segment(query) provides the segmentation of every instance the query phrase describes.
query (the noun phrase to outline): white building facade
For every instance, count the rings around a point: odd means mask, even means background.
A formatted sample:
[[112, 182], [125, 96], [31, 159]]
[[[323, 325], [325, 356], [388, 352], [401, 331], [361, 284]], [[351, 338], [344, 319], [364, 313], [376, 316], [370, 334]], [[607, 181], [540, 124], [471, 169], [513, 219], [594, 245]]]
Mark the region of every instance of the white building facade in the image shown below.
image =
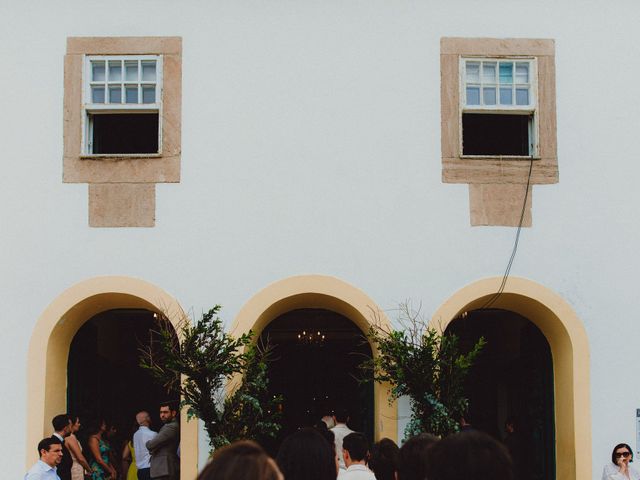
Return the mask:
[[[605, 8], [590, 2], [378, 2], [72, 2], [63, 5], [4, 2], [0, 8], [6, 23], [2, 31], [3, 149], [1, 283], [4, 329], [0, 341], [4, 390], [6, 478], [20, 478], [54, 414], [66, 410], [67, 360], [72, 338], [86, 320], [109, 309], [135, 308], [201, 311], [219, 302], [230, 331], [262, 330], [277, 316], [302, 307], [337, 311], [365, 330], [370, 309], [382, 309], [393, 324], [395, 307], [407, 298], [420, 303], [433, 324], [446, 327], [456, 317], [485, 305], [499, 288], [522, 222], [517, 251], [504, 292], [491, 306], [517, 313], [534, 323], [548, 340], [553, 362], [556, 479], [598, 478], [614, 444], [625, 441], [636, 451], [636, 408], [640, 408], [640, 387], [631, 374], [640, 334], [635, 315], [639, 302], [635, 284], [640, 228], [635, 227], [638, 165], [635, 142], [640, 98], [634, 94], [640, 6], [627, 0]], [[387, 406], [383, 388], [375, 389], [375, 436], [401, 439], [407, 412], [406, 404]], [[194, 423], [183, 423], [182, 478], [190, 479], [205, 460], [208, 446]], [[500, 135], [487, 144], [482, 120], [519, 137], [510, 144]], [[142, 127], [128, 124], [132, 115], [147, 119]], [[132, 147], [127, 142], [145, 135], [148, 140]]]

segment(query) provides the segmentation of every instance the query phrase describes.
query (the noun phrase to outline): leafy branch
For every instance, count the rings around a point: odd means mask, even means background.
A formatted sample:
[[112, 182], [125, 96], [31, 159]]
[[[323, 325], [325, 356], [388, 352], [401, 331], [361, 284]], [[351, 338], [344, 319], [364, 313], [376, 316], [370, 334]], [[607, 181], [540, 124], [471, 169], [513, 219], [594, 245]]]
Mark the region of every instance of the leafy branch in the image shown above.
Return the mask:
[[461, 353], [458, 336], [428, 327], [419, 310], [414, 310], [407, 301], [399, 307], [399, 323], [401, 328], [397, 330], [385, 327], [380, 320], [380, 315], [375, 312], [369, 335], [377, 350], [377, 355], [361, 364], [361, 369], [367, 373], [377, 382], [387, 382], [392, 386], [388, 396], [391, 401], [405, 395], [410, 398], [412, 418], [404, 435], [410, 436], [422, 432], [445, 435], [459, 430], [458, 421], [468, 407], [468, 400], [464, 395], [464, 382], [470, 369], [486, 343], [484, 337], [480, 339], [468, 353]]
[[[261, 436], [274, 436], [279, 428], [276, 404], [279, 399], [267, 398], [268, 380], [266, 372], [270, 347], [253, 343], [253, 332], [235, 337], [225, 332], [223, 322], [218, 316], [221, 307], [217, 304], [194, 323], [185, 313], [177, 321], [175, 330], [167, 315], [159, 315], [157, 330], [151, 333], [149, 345], [140, 349], [140, 363], [167, 391], [179, 394], [190, 418], [197, 417], [202, 420], [214, 449], [238, 439], [255, 439]], [[232, 392], [224, 391], [233, 379], [241, 377], [240, 385]]]

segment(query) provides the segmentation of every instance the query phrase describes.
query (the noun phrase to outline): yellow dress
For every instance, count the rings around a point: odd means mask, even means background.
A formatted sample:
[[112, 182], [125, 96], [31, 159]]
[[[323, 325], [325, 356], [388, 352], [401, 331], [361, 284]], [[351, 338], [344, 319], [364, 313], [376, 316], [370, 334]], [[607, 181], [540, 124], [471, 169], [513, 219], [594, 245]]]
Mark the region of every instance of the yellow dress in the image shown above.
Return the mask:
[[137, 480], [137, 470], [135, 454], [135, 450], [134, 450], [132, 442], [131, 441], [128, 443], [128, 447], [130, 451], [131, 455], [132, 461], [128, 469], [126, 480]]

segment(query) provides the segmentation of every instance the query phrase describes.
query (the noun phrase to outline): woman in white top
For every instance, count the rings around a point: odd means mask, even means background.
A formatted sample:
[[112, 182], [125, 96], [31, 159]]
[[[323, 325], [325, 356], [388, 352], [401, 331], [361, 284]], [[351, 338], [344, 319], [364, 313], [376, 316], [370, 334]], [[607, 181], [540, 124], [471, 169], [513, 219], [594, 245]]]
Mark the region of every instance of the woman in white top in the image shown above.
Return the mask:
[[633, 452], [630, 446], [622, 442], [614, 447], [611, 458], [611, 463], [606, 464], [603, 471], [602, 480], [640, 480], [640, 473], [628, 464], [633, 461]]
[[91, 469], [87, 461], [82, 452], [82, 447], [76, 436], [77, 433], [81, 426], [80, 420], [77, 416], [72, 424], [71, 433], [65, 440], [65, 443], [71, 455], [73, 462], [71, 469], [71, 480], [84, 480], [85, 475], [85, 471], [90, 471]]

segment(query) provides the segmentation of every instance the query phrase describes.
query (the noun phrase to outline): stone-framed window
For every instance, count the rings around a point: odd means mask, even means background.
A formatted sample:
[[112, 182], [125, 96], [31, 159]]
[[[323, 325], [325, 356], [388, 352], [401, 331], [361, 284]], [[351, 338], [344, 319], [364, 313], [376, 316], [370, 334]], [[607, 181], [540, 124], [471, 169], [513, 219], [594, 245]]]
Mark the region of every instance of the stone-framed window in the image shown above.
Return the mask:
[[181, 139], [182, 39], [178, 37], [69, 37], [67, 41], [67, 51], [65, 57], [63, 182], [68, 183], [89, 183], [89, 225], [93, 227], [151, 227], [155, 225], [155, 183], [176, 183], [180, 181]]
[[[467, 183], [470, 187], [470, 219], [472, 225], [518, 226], [521, 216], [530, 164], [533, 161], [530, 185], [558, 183], [558, 171], [556, 144], [555, 69], [555, 42], [548, 39], [449, 38], [441, 38], [441, 122], [442, 178], [444, 183]], [[531, 188], [525, 206], [524, 226], [531, 226]]]

